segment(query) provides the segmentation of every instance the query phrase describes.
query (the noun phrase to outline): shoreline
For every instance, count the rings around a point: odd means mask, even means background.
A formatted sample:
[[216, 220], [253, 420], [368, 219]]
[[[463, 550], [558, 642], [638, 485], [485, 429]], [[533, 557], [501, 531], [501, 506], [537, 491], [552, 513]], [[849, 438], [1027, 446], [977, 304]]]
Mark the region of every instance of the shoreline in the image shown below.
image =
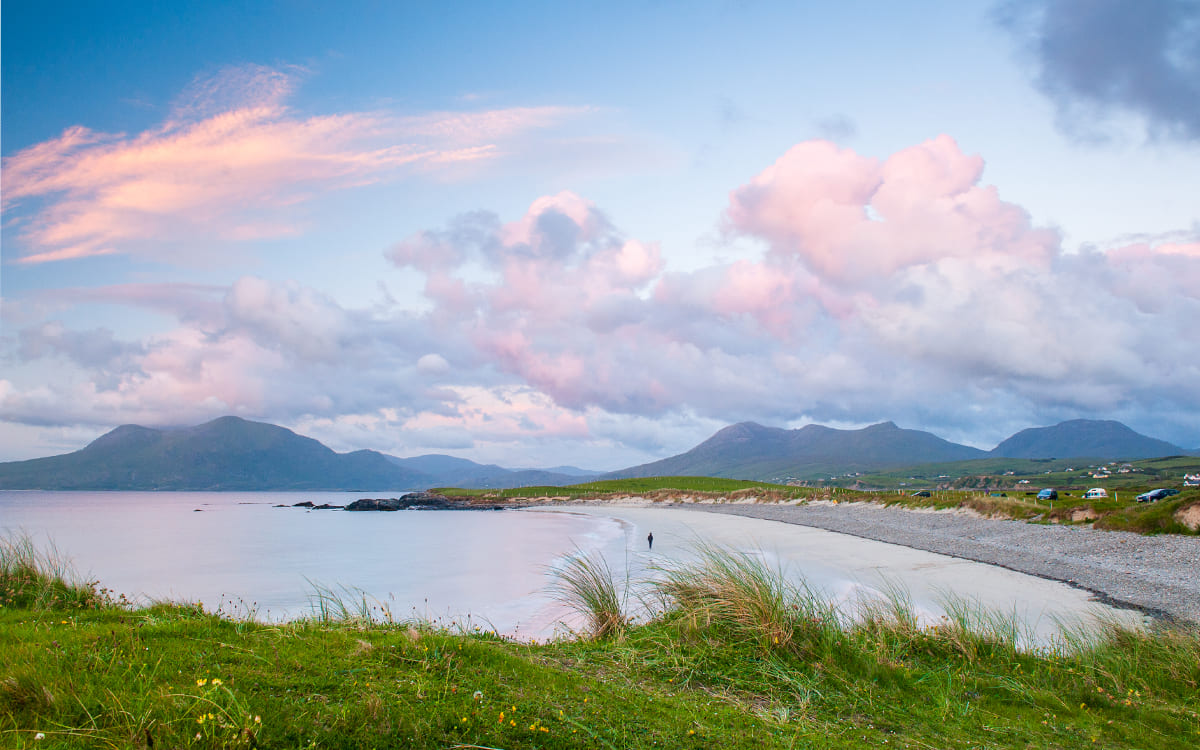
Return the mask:
[[825, 530], [993, 566], [1068, 585], [1087, 592], [1106, 605], [1137, 610], [1159, 620], [1200, 623], [1200, 576], [1196, 576], [1196, 566], [1200, 561], [1200, 538], [1171, 535], [1150, 536], [1128, 532], [1096, 530], [1088, 526], [1037, 524], [1014, 520], [989, 518], [959, 510], [938, 511], [918, 510], [860, 502], [813, 502], [797, 504], [733, 503], [664, 503], [644, 501], [630, 497], [611, 502], [591, 501], [568, 503], [598, 507], [633, 506], [731, 515]]

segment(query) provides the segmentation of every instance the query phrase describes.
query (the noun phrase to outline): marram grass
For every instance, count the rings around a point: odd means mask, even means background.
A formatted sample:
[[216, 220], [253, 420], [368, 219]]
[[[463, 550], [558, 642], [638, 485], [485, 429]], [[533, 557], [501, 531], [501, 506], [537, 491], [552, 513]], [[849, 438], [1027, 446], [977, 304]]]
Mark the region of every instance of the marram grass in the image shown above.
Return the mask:
[[598, 554], [590, 555], [579, 553], [568, 558], [557, 572], [557, 580], [552, 588], [557, 600], [584, 618], [587, 634], [596, 639], [602, 639], [621, 634], [629, 623], [626, 611], [628, 586], [619, 591], [612, 571], [604, 557]]
[[[919, 627], [902, 592], [894, 589], [872, 612], [842, 613], [802, 587], [792, 586], [758, 558], [712, 548], [700, 551], [695, 564], [656, 576], [664, 608], [639, 625], [626, 622], [619, 637], [522, 644], [490, 634], [389, 620], [369, 600], [324, 589], [325, 614], [286, 625], [220, 617], [192, 605], [159, 604], [135, 610], [92, 597], [84, 608], [55, 597], [7, 599], [0, 608], [0, 747], [521, 748], [860, 748], [1193, 748], [1200, 739], [1200, 636], [1194, 628], [1158, 626], [1139, 632], [1108, 623], [1097, 629], [1069, 631], [1053, 649], [1023, 650], [1005, 619], [961, 602], [939, 626]], [[11, 583], [5, 566], [0, 585]]]
[[83, 580], [71, 568], [67, 561], [52, 545], [46, 550], [39, 550], [30, 534], [19, 533], [0, 538], [0, 606], [25, 608], [36, 611], [55, 610], [94, 609], [113, 604], [107, 591], [99, 588], [96, 583]]

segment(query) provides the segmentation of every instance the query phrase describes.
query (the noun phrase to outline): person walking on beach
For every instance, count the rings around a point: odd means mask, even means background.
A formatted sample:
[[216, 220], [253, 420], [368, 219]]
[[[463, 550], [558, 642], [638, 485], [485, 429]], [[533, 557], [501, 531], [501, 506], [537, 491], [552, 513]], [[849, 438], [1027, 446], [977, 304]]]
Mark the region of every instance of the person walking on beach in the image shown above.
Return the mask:
[[649, 549], [652, 550], [654, 538], [652, 532], [650, 532], [647, 537], [648, 545]]

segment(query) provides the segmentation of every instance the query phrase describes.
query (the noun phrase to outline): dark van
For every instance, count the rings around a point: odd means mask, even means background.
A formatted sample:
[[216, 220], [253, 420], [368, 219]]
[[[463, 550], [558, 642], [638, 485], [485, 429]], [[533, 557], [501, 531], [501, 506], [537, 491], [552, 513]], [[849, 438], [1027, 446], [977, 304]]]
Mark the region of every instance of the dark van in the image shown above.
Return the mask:
[[1051, 488], [1041, 490], [1036, 497], [1040, 501], [1052, 501], [1058, 499], [1058, 494], [1056, 490]]

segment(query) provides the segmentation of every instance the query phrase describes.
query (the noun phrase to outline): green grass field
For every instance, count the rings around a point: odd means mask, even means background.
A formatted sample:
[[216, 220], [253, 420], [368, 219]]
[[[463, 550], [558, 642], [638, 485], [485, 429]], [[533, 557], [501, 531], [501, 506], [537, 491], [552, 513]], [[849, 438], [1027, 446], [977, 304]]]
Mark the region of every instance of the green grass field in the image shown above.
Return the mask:
[[[1026, 480], [1037, 488], [1046, 487], [1081, 490], [1101, 486], [1110, 492], [1135, 489], [1139, 492], [1154, 486], [1181, 487], [1184, 474], [1200, 474], [1200, 457], [1173, 456], [1124, 462], [1089, 459], [1020, 459], [990, 458], [940, 464], [920, 465], [827, 480], [812, 483], [817, 486], [840, 486], [863, 485], [878, 489], [909, 489], [942, 487], [963, 489], [970, 488], [1006, 490], [1021, 489], [1020, 480]], [[1104, 466], [1109, 467], [1109, 476], [1101, 480], [1090, 475]]]
[[959, 488], [931, 489], [929, 498], [912, 496], [915, 488], [884, 490], [861, 490], [832, 486], [792, 486], [740, 480], [700, 477], [655, 477], [601, 481], [562, 487], [530, 487], [502, 490], [471, 490], [440, 488], [433, 491], [454, 496], [497, 500], [603, 500], [616, 496], [640, 496], [652, 502], [684, 500], [720, 502], [747, 499], [763, 502], [822, 500], [833, 499], [850, 502], [872, 502], [918, 508], [967, 508], [986, 515], [1047, 523], [1092, 523], [1098, 528], [1146, 533], [1199, 534], [1200, 530], [1183, 525], [1176, 515], [1182, 510], [1200, 503], [1200, 488], [1186, 488], [1178, 495], [1163, 501], [1143, 504], [1134, 501], [1135, 495], [1150, 488], [1146, 485], [1133, 485], [1123, 489], [1113, 488], [1108, 499], [1084, 500], [1082, 491], [1059, 484], [1060, 498], [1052, 503], [1040, 502], [1036, 499], [1037, 490], [1044, 486], [1055, 487], [1050, 477], [1039, 477], [1040, 484], [1001, 490]]
[[[188, 605], [120, 606], [87, 584], [71, 583], [6, 540], [0, 559], [0, 746], [19, 748], [225, 748], [506, 748], [1012, 748], [1193, 748], [1200, 740], [1200, 632], [1182, 627], [1133, 632], [1112, 627], [1087, 637], [1078, 633], [1037, 654], [1017, 647], [1012, 623], [960, 603], [934, 628], [916, 624], [901, 592], [851, 624], [823, 601], [788, 585], [754, 559], [708, 549], [695, 567], [675, 571], [648, 592], [663, 604], [652, 621], [635, 625], [623, 616], [600, 637], [583, 636], [544, 644], [516, 643], [487, 633], [438, 631], [420, 623], [384, 623], [356, 616], [274, 625], [228, 619]], [[613, 606], [610, 597], [578, 596], [603, 581], [585, 575], [563, 594], [580, 608]]]
[[730, 493], [753, 490], [768, 490], [783, 493], [790, 497], [804, 496], [806, 492], [801, 488], [763, 482], [706, 477], [674, 476], [596, 481], [566, 486], [535, 486], [500, 490], [482, 489], [436, 488], [432, 492], [469, 497], [526, 498], [545, 498], [556, 497], [567, 498], [602, 497], [615, 494], [636, 494], [667, 490], [701, 493]]

